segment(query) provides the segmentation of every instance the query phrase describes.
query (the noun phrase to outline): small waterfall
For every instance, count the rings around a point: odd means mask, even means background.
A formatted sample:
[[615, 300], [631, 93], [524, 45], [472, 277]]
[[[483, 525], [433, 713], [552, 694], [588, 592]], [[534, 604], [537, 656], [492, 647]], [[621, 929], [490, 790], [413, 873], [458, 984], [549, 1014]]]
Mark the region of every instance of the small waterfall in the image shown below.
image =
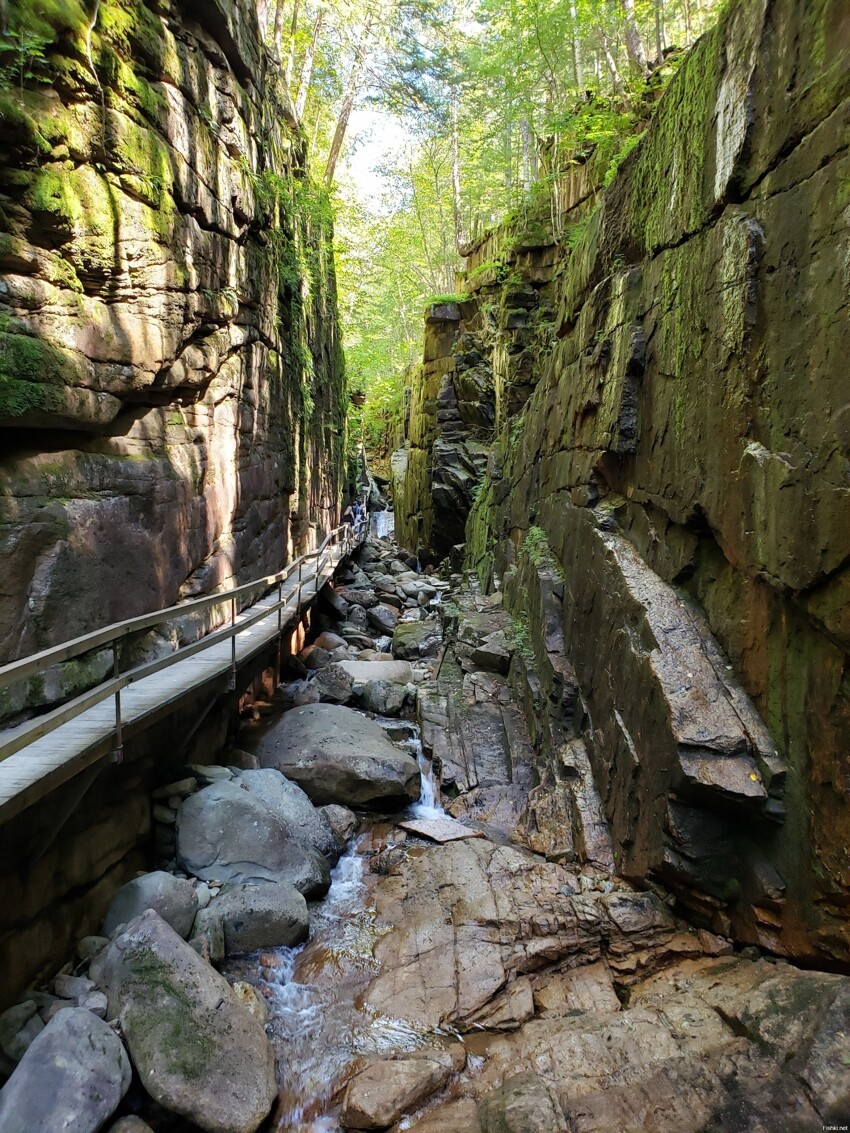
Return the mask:
[[391, 509], [380, 511], [372, 511], [370, 514], [370, 534], [375, 538], [392, 538], [394, 534], [394, 511]]
[[[432, 761], [424, 755], [418, 725], [404, 721], [405, 728], [409, 730], [409, 737], [396, 740], [397, 744], [412, 754], [416, 760], [421, 772], [421, 790], [420, 799], [408, 808], [409, 817], [420, 819], [431, 819], [448, 817], [440, 801], [440, 787], [434, 772]], [[394, 725], [397, 729], [399, 721], [379, 720], [377, 721], [385, 726]]]

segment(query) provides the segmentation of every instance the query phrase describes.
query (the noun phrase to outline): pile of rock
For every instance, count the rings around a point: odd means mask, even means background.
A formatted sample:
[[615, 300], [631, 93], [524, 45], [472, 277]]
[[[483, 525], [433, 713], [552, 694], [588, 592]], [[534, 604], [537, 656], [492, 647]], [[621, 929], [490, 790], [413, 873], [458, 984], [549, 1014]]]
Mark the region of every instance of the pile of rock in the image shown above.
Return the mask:
[[49, 990], [34, 991], [0, 1017], [0, 1046], [11, 1077], [0, 1094], [1, 1133], [51, 1133], [60, 1128], [95, 1133], [116, 1110], [130, 1084], [132, 1065], [147, 1093], [160, 1105], [212, 1133], [253, 1133], [266, 1117], [277, 1093], [274, 1053], [264, 1029], [266, 1007], [247, 984], [231, 985], [211, 966], [231, 954], [299, 943], [310, 929], [306, 897], [322, 896], [329, 886], [331, 868], [358, 825], [355, 815], [339, 804], [317, 809], [298, 785], [273, 768], [243, 771], [224, 767], [192, 767], [187, 775], [156, 792], [156, 803], [172, 812], [174, 870], [140, 874], [114, 894], [99, 936], [80, 941], [77, 966], [67, 965], [55, 978]]
[[386, 541], [368, 543], [361, 553], [360, 562], [347, 568], [338, 577], [335, 587], [327, 588], [322, 597], [322, 632], [296, 658], [296, 678], [281, 685], [276, 694], [281, 707], [292, 708], [321, 703], [356, 706], [380, 716], [396, 716], [414, 708], [417, 683], [428, 677], [442, 641], [440, 625], [432, 608], [449, 583], [417, 572], [415, 558]]

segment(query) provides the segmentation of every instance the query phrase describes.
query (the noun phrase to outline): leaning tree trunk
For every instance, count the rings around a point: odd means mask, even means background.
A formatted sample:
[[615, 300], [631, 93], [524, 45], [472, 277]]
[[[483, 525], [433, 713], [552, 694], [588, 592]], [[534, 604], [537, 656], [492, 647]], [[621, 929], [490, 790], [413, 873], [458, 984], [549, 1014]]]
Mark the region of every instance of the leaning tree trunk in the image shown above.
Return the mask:
[[301, 72], [298, 93], [295, 106], [295, 113], [296, 119], [300, 123], [305, 109], [311, 81], [316, 50], [323, 20], [323, 10], [320, 9], [315, 20], [310, 43], [307, 50]]
[[605, 31], [600, 23], [597, 29], [603, 56], [608, 67], [616, 93], [620, 95], [625, 95], [625, 90], [621, 76], [611, 49], [609, 40]]
[[373, 16], [369, 15], [363, 27], [353, 65], [349, 78], [332, 141], [325, 172], [325, 184], [329, 187], [333, 184], [335, 172], [354, 102], [359, 86], [361, 76], [365, 63]]

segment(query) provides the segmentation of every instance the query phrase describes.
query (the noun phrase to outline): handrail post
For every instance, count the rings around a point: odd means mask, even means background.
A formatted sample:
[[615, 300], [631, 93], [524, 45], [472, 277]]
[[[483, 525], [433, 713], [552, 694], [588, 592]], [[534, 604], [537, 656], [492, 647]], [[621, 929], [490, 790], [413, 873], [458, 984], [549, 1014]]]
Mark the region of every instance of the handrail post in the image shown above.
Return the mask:
[[233, 692], [236, 688], [236, 674], [237, 670], [236, 657], [236, 636], [235, 632], [236, 614], [236, 601], [234, 597], [231, 598], [231, 627], [233, 631], [231, 638], [231, 671], [228, 686], [228, 691]]
[[281, 579], [278, 584], [278, 619], [277, 642], [276, 656], [275, 687], [280, 683], [282, 659], [282, 640], [283, 618], [283, 600], [282, 596], [283, 582]]
[[[112, 753], [112, 762], [118, 764], [123, 763], [123, 738], [121, 708], [121, 692], [120, 688], [115, 691], [115, 746]], [[119, 659], [117, 642], [113, 641], [112, 645], [113, 657], [113, 676], [116, 680], [120, 675]]]

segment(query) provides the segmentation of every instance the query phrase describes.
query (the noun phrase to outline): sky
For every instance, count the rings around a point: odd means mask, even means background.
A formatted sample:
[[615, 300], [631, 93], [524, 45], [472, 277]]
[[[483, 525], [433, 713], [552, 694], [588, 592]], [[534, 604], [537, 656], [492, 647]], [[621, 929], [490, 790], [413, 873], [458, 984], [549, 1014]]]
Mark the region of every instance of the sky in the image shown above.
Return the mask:
[[342, 164], [360, 199], [365, 207], [374, 213], [386, 211], [392, 206], [386, 199], [391, 187], [388, 179], [380, 173], [379, 166], [410, 146], [411, 140], [399, 119], [385, 111], [366, 106], [355, 109], [352, 113], [348, 133], [345, 156]]

